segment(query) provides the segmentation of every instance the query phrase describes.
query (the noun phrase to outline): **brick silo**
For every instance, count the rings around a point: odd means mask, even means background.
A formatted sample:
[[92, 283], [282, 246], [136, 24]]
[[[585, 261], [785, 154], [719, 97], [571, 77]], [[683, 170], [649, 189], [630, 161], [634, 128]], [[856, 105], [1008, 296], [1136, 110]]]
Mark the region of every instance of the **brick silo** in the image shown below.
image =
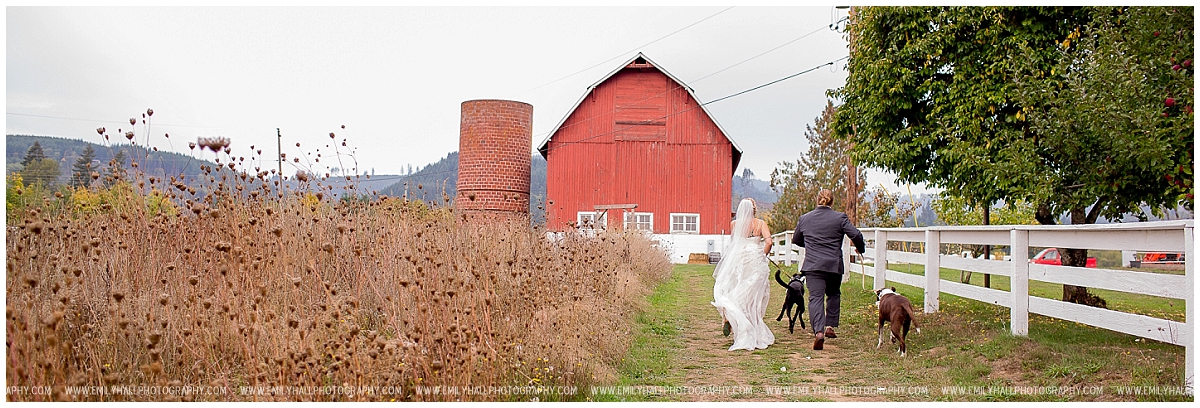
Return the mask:
[[528, 216], [529, 208], [532, 145], [532, 105], [522, 102], [502, 100], [472, 100], [461, 103], [460, 139], [457, 190], [455, 205], [458, 210], [471, 215], [496, 215], [505, 218], [513, 216]]

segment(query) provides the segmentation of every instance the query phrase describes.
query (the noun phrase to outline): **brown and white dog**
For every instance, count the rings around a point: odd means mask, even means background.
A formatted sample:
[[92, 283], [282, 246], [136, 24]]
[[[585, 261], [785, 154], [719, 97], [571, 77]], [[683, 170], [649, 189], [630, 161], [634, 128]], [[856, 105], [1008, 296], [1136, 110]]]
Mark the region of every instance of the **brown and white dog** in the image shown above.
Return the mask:
[[894, 287], [875, 290], [878, 300], [876, 304], [879, 311], [878, 331], [879, 335], [879, 340], [877, 344], [877, 349], [881, 347], [883, 339], [884, 322], [890, 322], [891, 343], [899, 342], [899, 351], [902, 357], [906, 355], [906, 346], [905, 339], [911, 324], [918, 334], [920, 330], [917, 324], [911, 303], [909, 299], [897, 293]]

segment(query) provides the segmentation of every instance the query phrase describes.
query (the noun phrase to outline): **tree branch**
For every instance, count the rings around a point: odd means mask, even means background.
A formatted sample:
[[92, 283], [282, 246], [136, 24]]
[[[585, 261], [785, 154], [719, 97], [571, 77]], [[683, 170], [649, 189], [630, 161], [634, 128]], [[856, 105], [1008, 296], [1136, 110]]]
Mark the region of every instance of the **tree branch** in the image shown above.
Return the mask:
[[1101, 196], [1093, 206], [1091, 210], [1087, 213], [1085, 222], [1088, 224], [1095, 224], [1098, 217], [1104, 204], [1109, 200], [1109, 196]]

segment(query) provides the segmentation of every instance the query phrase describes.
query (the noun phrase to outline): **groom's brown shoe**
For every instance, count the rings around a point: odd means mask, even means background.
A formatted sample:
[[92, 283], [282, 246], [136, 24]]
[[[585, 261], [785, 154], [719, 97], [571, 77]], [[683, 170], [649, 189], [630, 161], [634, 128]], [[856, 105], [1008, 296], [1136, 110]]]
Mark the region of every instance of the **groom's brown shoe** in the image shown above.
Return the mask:
[[823, 344], [825, 340], [824, 333], [818, 332], [816, 334], [816, 338], [813, 345], [813, 350], [823, 350]]
[[824, 337], [829, 339], [833, 339], [838, 337], [834, 331], [833, 327], [828, 325], [825, 329], [824, 333]]

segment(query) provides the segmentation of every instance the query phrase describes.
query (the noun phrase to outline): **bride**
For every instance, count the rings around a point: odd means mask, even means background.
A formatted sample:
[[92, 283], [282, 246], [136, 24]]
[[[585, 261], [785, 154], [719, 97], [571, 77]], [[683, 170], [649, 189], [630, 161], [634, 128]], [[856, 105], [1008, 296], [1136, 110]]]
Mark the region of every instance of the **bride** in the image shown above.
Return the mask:
[[725, 321], [723, 331], [725, 335], [733, 334], [734, 341], [729, 350], [745, 349], [750, 350], [767, 348], [776, 339], [763, 320], [770, 294], [768, 260], [766, 256], [772, 247], [770, 232], [766, 222], [756, 218], [756, 205], [752, 199], [746, 198], [739, 203], [735, 219], [732, 223], [732, 243], [715, 269], [714, 301], [712, 302]]

